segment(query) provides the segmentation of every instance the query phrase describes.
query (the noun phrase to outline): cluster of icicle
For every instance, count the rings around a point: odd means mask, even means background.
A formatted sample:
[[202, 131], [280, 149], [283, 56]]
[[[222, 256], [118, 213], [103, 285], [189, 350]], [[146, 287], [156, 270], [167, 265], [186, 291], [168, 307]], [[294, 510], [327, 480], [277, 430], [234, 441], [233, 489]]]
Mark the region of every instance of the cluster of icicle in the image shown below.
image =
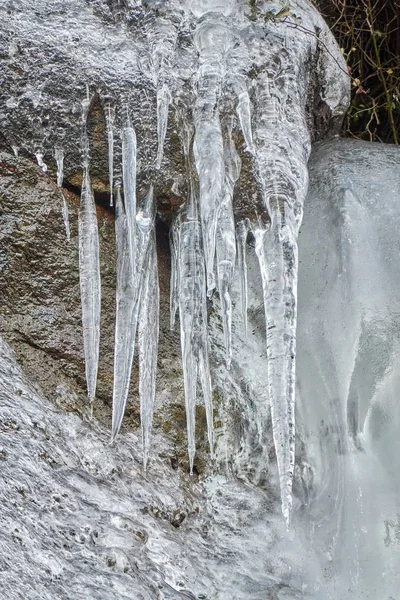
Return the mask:
[[[294, 421], [297, 290], [297, 238], [307, 186], [308, 133], [299, 98], [293, 99], [299, 67], [284, 47], [276, 52], [267, 68], [252, 82], [256, 105], [250, 101], [246, 78], [235, 55], [237, 45], [233, 35], [216, 20], [204, 21], [194, 35], [199, 61], [194, 105], [180, 114], [179, 104], [175, 108], [186, 164], [188, 196], [171, 225], [172, 280], [171, 285], [171, 328], [179, 311], [190, 469], [192, 473], [195, 454], [195, 410], [199, 387], [206, 410], [210, 451], [213, 455], [213, 407], [207, 333], [207, 297], [211, 298], [215, 289], [219, 292], [226, 352], [226, 368], [230, 368], [232, 357], [232, 308], [231, 291], [235, 268], [240, 272], [243, 325], [247, 332], [247, 280], [246, 249], [249, 234], [253, 237], [260, 268], [266, 321], [269, 398], [281, 491], [282, 511], [288, 523], [291, 511], [294, 462], [295, 425]], [[127, 106], [121, 108], [122, 181], [114, 178], [114, 110], [107, 106], [106, 111], [111, 199], [116, 212], [117, 285], [112, 440], [120, 429], [128, 396], [136, 339], [139, 364], [139, 395], [145, 469], [148, 461], [154, 404], [158, 338], [159, 298], [155, 230], [155, 199], [152, 185], [141, 205], [136, 202], [136, 137]], [[96, 212], [89, 174], [89, 146], [86, 125], [89, 103], [87, 98], [83, 103], [82, 138], [83, 179], [79, 220], [79, 250], [84, 346], [88, 395], [91, 404], [95, 398], [100, 336], [100, 282], [99, 249]], [[246, 151], [250, 157], [262, 200], [261, 210], [237, 220], [234, 213], [234, 190], [240, 176], [241, 161], [235, 145], [233, 131], [238, 125], [241, 129]], [[169, 89], [166, 65], [156, 45], [153, 49], [158, 74], [155, 83], [157, 91], [158, 141], [156, 168], [160, 168], [172, 95]], [[218, 108], [224, 86], [228, 79], [235, 95], [236, 114], [221, 114]], [[62, 157], [59, 153], [57, 160], [62, 179]], [[228, 65], [226, 56], [234, 57]]]
[[[116, 181], [115, 208], [115, 229], [117, 264], [115, 344], [112, 431], [112, 441], [121, 427], [130, 385], [136, 339], [138, 348], [139, 364], [139, 393], [143, 448], [143, 464], [146, 471], [148, 461], [154, 405], [159, 323], [159, 297], [155, 229], [155, 204], [152, 184], [142, 202], [138, 207], [136, 195], [136, 135], [126, 108], [126, 114], [121, 132], [122, 152], [122, 181]], [[99, 247], [96, 208], [89, 175], [89, 143], [86, 127], [87, 116], [90, 103], [89, 97], [83, 101], [82, 126], [82, 157], [83, 173], [79, 219], [79, 262], [84, 348], [88, 397], [92, 407], [95, 396], [99, 354], [101, 294]], [[110, 204], [114, 205], [113, 190], [113, 155], [114, 133], [113, 129], [114, 111], [107, 105], [106, 116], [109, 152], [110, 186]], [[123, 186], [123, 200], [121, 193], [121, 182]]]

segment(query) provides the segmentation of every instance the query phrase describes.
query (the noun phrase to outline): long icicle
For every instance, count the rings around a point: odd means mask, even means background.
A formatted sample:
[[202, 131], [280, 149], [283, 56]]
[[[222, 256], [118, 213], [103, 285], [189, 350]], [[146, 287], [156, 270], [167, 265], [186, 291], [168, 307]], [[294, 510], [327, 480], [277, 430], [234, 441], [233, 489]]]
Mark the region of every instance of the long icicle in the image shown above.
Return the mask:
[[199, 376], [205, 404], [208, 427], [208, 436], [211, 453], [213, 452], [213, 414], [211, 385], [208, 356], [206, 294], [206, 279], [202, 243], [201, 228], [196, 199], [192, 188], [188, 201], [176, 219], [173, 226], [179, 230], [173, 236], [173, 240], [180, 242], [177, 250], [179, 274], [179, 306], [182, 358], [184, 379], [190, 471], [192, 474], [193, 470], [195, 451], [195, 416], [197, 377]]
[[167, 127], [169, 106], [172, 99], [168, 86], [165, 82], [157, 91], [157, 127], [158, 147], [156, 161], [156, 168], [160, 169], [164, 151], [164, 144], [166, 135]]
[[108, 147], [108, 162], [109, 176], [110, 198], [110, 207], [113, 207], [114, 202], [113, 199], [113, 184], [114, 174], [113, 176], [114, 168], [114, 133], [113, 128], [115, 117], [115, 107], [111, 106], [111, 104], [107, 104], [105, 108], [106, 127], [107, 131]]
[[217, 227], [220, 207], [224, 192], [225, 172], [223, 150], [223, 140], [218, 106], [221, 87], [225, 73], [225, 57], [229, 48], [233, 45], [233, 37], [219, 23], [214, 16], [210, 15], [210, 23], [203, 22], [198, 28], [194, 36], [195, 45], [199, 53], [199, 70], [196, 89], [197, 95], [194, 110], [195, 136], [193, 147], [196, 169], [198, 174], [200, 191], [199, 200], [204, 252], [207, 277], [207, 292], [210, 297], [215, 287], [214, 265], [215, 261]]
[[263, 291], [267, 338], [267, 348], [269, 391], [274, 443], [276, 451], [281, 493], [282, 511], [288, 526], [292, 504], [292, 483], [294, 468], [295, 444], [295, 356], [296, 334], [296, 290], [297, 246], [295, 238], [290, 234], [290, 228], [285, 224], [278, 210], [274, 210], [273, 228], [269, 231], [262, 227], [254, 228], [255, 249], [259, 262]]
[[159, 328], [159, 291], [155, 231], [153, 229], [148, 246], [147, 259], [144, 266], [138, 330], [139, 362], [139, 394], [143, 455], [143, 468], [146, 473], [149, 454], [155, 399], [155, 392]]
[[[121, 426], [129, 390], [134, 355], [136, 332], [138, 320], [144, 273], [144, 268], [149, 244], [154, 226], [155, 211], [153, 193], [153, 188], [151, 185], [149, 191], [135, 218], [134, 240], [132, 244], [135, 249], [135, 267], [131, 264], [130, 243], [129, 238], [131, 234], [126, 209], [123, 213], [127, 227], [118, 227], [118, 217], [121, 209], [117, 209], [117, 217], [116, 232], [122, 232], [121, 240], [117, 242], [117, 300], [117, 318], [116, 331], [120, 332], [116, 335], [115, 356], [115, 369], [113, 399], [112, 440], [114, 440]], [[118, 194], [117, 194], [118, 206], [123, 205]]]
[[133, 277], [134, 279], [135, 264], [135, 240], [136, 218], [136, 157], [137, 153], [136, 142], [136, 136], [135, 131], [131, 123], [129, 116], [127, 114], [122, 131], [122, 164], [123, 178], [124, 200], [125, 212], [127, 221], [128, 237], [128, 244]]
[[[136, 135], [128, 114], [126, 114], [121, 136], [122, 140], [122, 170], [124, 193], [124, 206], [122, 211], [122, 202], [117, 194], [118, 207], [116, 225], [117, 263], [117, 295], [116, 332], [114, 366], [113, 406], [112, 425], [112, 440], [114, 440], [121, 426], [129, 390], [134, 351], [138, 310], [139, 306], [136, 300], [137, 295], [136, 266]], [[117, 224], [119, 214], [121, 219], [121, 227]]]
[[89, 176], [89, 142], [86, 127], [87, 118], [90, 102], [88, 90], [87, 97], [82, 103], [82, 154], [83, 174], [78, 223], [79, 237], [79, 264], [83, 334], [87, 388], [90, 405], [93, 411], [93, 402], [95, 397], [98, 367], [100, 330], [101, 292], [98, 230], [96, 209]]
[[237, 260], [240, 282], [242, 319], [245, 335], [247, 336], [248, 325], [247, 310], [248, 306], [247, 283], [248, 276], [247, 275], [247, 243], [248, 233], [250, 229], [250, 224], [249, 219], [242, 219], [237, 223], [236, 230]]
[[87, 388], [89, 400], [92, 405], [95, 397], [99, 354], [100, 324], [101, 294], [98, 229], [96, 210], [88, 170], [85, 166], [83, 176], [79, 214], [79, 266], [82, 309], [82, 319], [85, 361]]
[[218, 221], [216, 241], [218, 282], [221, 306], [226, 353], [226, 358], [227, 368], [230, 368], [232, 356], [232, 336], [231, 332], [232, 318], [231, 286], [235, 267], [236, 255], [235, 228], [233, 210], [233, 193], [235, 184], [239, 177], [241, 166], [241, 161], [235, 147], [232, 137], [233, 120], [229, 119], [227, 123], [227, 141], [224, 149], [225, 171], [225, 185], [224, 194], [220, 208]]
[[179, 267], [178, 263], [179, 231], [177, 227], [171, 227], [170, 232], [171, 265], [170, 292], [170, 326], [171, 332], [175, 327], [176, 313], [177, 313], [179, 302]]
[[114, 364], [113, 402], [112, 423], [112, 439], [114, 439], [121, 425], [126, 402], [125, 392], [128, 363], [129, 346], [132, 342], [131, 330], [129, 326], [134, 305], [134, 290], [128, 238], [128, 229], [126, 216], [119, 187], [117, 187], [115, 210], [116, 214], [115, 226], [116, 242], [117, 275], [116, 292], [116, 318]]

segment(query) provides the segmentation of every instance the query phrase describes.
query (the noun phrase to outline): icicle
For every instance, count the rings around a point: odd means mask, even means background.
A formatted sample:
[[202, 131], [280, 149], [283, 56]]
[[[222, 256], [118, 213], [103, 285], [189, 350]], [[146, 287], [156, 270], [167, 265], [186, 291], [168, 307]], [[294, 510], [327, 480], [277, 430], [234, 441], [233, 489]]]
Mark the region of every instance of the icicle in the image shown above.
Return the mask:
[[117, 293], [116, 334], [114, 364], [113, 412], [112, 423], [112, 440], [115, 438], [121, 426], [129, 390], [134, 351], [144, 272], [149, 243], [154, 225], [155, 209], [153, 195], [153, 187], [151, 186], [142, 206], [135, 217], [136, 224], [134, 245], [135, 249], [135, 265], [131, 265], [130, 241], [131, 231], [126, 212], [123, 207], [119, 189], [117, 193], [116, 214], [117, 275]]
[[40, 166], [44, 174], [45, 173], [46, 173], [48, 169], [47, 165], [44, 163], [43, 158], [43, 153], [39, 151], [35, 154], [37, 161], [38, 165]]
[[101, 295], [100, 280], [99, 245], [96, 210], [89, 177], [88, 168], [84, 166], [79, 215], [79, 265], [84, 348], [87, 388], [89, 400], [92, 405], [95, 397], [99, 352], [100, 316]]
[[260, 224], [255, 227], [256, 249], [262, 277], [267, 333], [268, 379], [273, 431], [279, 474], [283, 514], [288, 524], [292, 502], [292, 482], [294, 463], [294, 448], [295, 358], [297, 303], [297, 278], [298, 274], [297, 237], [301, 221], [308, 180], [307, 165], [311, 144], [304, 108], [303, 88], [299, 83], [303, 80], [304, 64], [297, 54], [277, 47], [268, 58], [264, 69], [257, 74], [252, 83], [255, 102], [255, 113], [253, 123], [255, 135], [255, 163], [265, 206], [270, 218], [269, 232], [265, 233], [266, 227]]
[[247, 337], [247, 264], [246, 250], [248, 233], [250, 228], [250, 223], [248, 219], [244, 219], [239, 221], [236, 228], [237, 252], [238, 260], [238, 267], [240, 280], [241, 296], [242, 319], [245, 333]]
[[164, 144], [167, 128], [168, 114], [169, 106], [172, 98], [168, 87], [165, 82], [157, 92], [157, 124], [158, 148], [156, 162], [156, 168], [160, 169], [164, 151]]
[[171, 227], [170, 232], [171, 265], [170, 295], [170, 326], [171, 332], [175, 327], [176, 314], [178, 309], [179, 289], [179, 270], [178, 259], [179, 237], [179, 231], [177, 227]]
[[200, 210], [205, 261], [207, 277], [207, 292], [210, 297], [215, 287], [214, 262], [215, 258], [217, 225], [220, 206], [223, 196], [225, 179], [223, 149], [223, 141], [218, 106], [221, 87], [225, 72], [225, 57], [233, 43], [232, 35], [215, 20], [215, 16], [210, 15], [210, 22], [204, 21], [199, 27], [194, 36], [195, 45], [199, 53], [199, 72], [197, 84], [197, 96], [194, 110], [195, 136], [193, 148], [200, 189]]
[[149, 453], [155, 398], [155, 391], [159, 327], [159, 292], [155, 232], [153, 228], [149, 243], [147, 259], [144, 265], [138, 331], [139, 361], [139, 393], [143, 455], [143, 467], [146, 472]]
[[235, 265], [236, 257], [235, 230], [233, 211], [233, 193], [235, 184], [238, 179], [240, 174], [241, 162], [232, 139], [232, 119], [229, 119], [227, 127], [227, 142], [224, 150], [225, 168], [225, 189], [219, 213], [216, 241], [218, 282], [221, 305], [226, 352], [226, 356], [227, 368], [230, 368], [232, 353], [231, 332], [232, 314], [231, 287]]
[[115, 116], [115, 108], [108, 104], [105, 108], [105, 113], [107, 133], [108, 143], [108, 160], [109, 176], [110, 198], [110, 207], [113, 207], [113, 180], [114, 158], [114, 138], [113, 127]]
[[14, 154], [17, 161], [19, 160], [19, 150], [18, 146], [14, 145], [12, 145], [12, 149]]
[[218, 116], [213, 123], [199, 123], [196, 127], [194, 146], [194, 152], [196, 167], [199, 179], [200, 189], [200, 204], [203, 238], [203, 243], [207, 275], [207, 287], [209, 297], [215, 288], [214, 264], [216, 243], [216, 235], [218, 216], [223, 192], [224, 172], [222, 134]]
[[122, 132], [122, 157], [124, 196], [124, 203], [127, 222], [128, 234], [128, 243], [132, 270], [134, 271], [135, 267], [135, 231], [136, 209], [136, 134], [128, 116], [127, 117]]
[[57, 186], [62, 189], [63, 181], [63, 170], [64, 156], [63, 149], [60, 147], [56, 147], [54, 151], [54, 155], [56, 160], [57, 166]]
[[251, 107], [249, 95], [247, 88], [244, 84], [239, 87], [237, 91], [238, 95], [238, 101], [237, 105], [236, 110], [240, 123], [244, 139], [246, 144], [246, 148], [249, 152], [254, 153], [253, 140], [251, 122]]
[[179, 244], [176, 250], [178, 259], [179, 281], [179, 307], [181, 340], [185, 395], [190, 472], [192, 473], [195, 453], [195, 415], [197, 376], [199, 376], [204, 398], [208, 427], [208, 436], [211, 453], [213, 453], [213, 419], [212, 396], [208, 354], [206, 294], [206, 280], [201, 239], [201, 228], [194, 194], [192, 189], [190, 199], [176, 219], [173, 226], [177, 231], [173, 234], [173, 240]]
[[63, 202], [62, 213], [66, 234], [67, 242], [70, 242], [70, 232], [69, 215], [68, 206], [64, 195], [62, 191], [63, 177], [63, 169], [64, 155], [62, 147], [56, 147], [54, 153], [57, 165], [57, 186], [59, 187]]
[[90, 105], [89, 90], [87, 85], [87, 97], [82, 103], [82, 129], [81, 146], [83, 173], [78, 223], [79, 239], [79, 266], [83, 332], [86, 378], [89, 401], [93, 411], [93, 402], [95, 397], [98, 367], [100, 328], [101, 292], [98, 231], [96, 209], [89, 176], [89, 143], [86, 126], [88, 113]]
[[263, 228], [254, 228], [255, 249], [259, 262], [263, 290], [267, 337], [267, 346], [269, 393], [274, 441], [276, 452], [280, 483], [282, 508], [283, 514], [288, 525], [292, 504], [292, 483], [294, 467], [295, 433], [295, 364], [296, 318], [297, 264], [297, 243], [290, 229], [281, 216], [276, 208], [273, 228], [268, 232]]
[[117, 272], [116, 295], [116, 319], [114, 365], [113, 401], [112, 422], [112, 440], [114, 439], [121, 425], [126, 403], [125, 393], [127, 376], [128, 362], [129, 345], [134, 343], [134, 336], [131, 330], [131, 320], [134, 307], [134, 293], [131, 262], [129, 249], [127, 220], [121, 197], [120, 190], [117, 186], [116, 203], [116, 216], [115, 225]]

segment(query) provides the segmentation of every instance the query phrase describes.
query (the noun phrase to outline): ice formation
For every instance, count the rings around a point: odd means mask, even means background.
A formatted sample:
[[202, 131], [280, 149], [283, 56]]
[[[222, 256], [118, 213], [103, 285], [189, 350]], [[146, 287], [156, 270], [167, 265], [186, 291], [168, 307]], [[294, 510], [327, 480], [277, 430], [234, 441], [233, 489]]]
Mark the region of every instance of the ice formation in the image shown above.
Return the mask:
[[[145, 468], [148, 461], [152, 415], [154, 407], [158, 333], [158, 292], [155, 235], [155, 197], [165, 169], [165, 181], [187, 180], [180, 193], [181, 205], [171, 216], [171, 328], [179, 311], [190, 467], [193, 471], [195, 452], [195, 417], [198, 387], [206, 409], [210, 449], [213, 453], [213, 408], [207, 325], [207, 301], [218, 291], [226, 350], [226, 368], [234, 361], [231, 344], [235, 262], [240, 283], [242, 322], [247, 332], [247, 241], [253, 239], [259, 263], [266, 326], [268, 397], [262, 399], [270, 405], [283, 511], [287, 523], [290, 517], [295, 435], [294, 411], [297, 295], [297, 239], [308, 181], [307, 164], [311, 143], [307, 107], [314, 104], [309, 91], [314, 87], [335, 115], [347, 102], [348, 84], [341, 60], [318, 13], [310, 6], [301, 4], [300, 28], [297, 0], [291, 1], [283, 19], [280, 3], [231, 0], [176, 0], [140, 2], [118, 7], [101, 0], [88, 9], [82, 0], [71, 0], [76, 9], [84, 5], [83, 38], [92, 19], [104, 18], [108, 28], [91, 27], [91, 45], [77, 47], [64, 32], [75, 25], [72, 9], [60, 19], [50, 19], [48, 44], [61, 45], [87, 88], [83, 107], [81, 157], [83, 170], [79, 231], [83, 332], [88, 394], [91, 403], [95, 395], [99, 347], [100, 297], [99, 247], [95, 207], [89, 174], [92, 168], [86, 124], [94, 88], [105, 108], [110, 205], [115, 195], [117, 265], [116, 320], [112, 439], [120, 429], [128, 395], [137, 332], [139, 355], [139, 384]], [[32, 150], [43, 170], [47, 142], [59, 145], [58, 130], [44, 134], [46, 119], [38, 102], [40, 127], [32, 135]], [[71, 129], [75, 106], [53, 116], [66, 120]], [[62, 179], [64, 153], [56, 154], [59, 186]], [[150, 190], [141, 204], [136, 198], [145, 181]], [[20, 35], [37, 35], [27, 19]], [[81, 84], [73, 92], [75, 101], [83, 96]], [[25, 0], [27, 13], [37, 7]], [[50, 0], [62, 12], [64, 3]], [[169, 125], [175, 140], [169, 140]]]
[[82, 306], [82, 321], [87, 387], [90, 404], [92, 404], [95, 397], [99, 355], [101, 294], [100, 279], [99, 245], [96, 209], [87, 166], [85, 166], [83, 173], [80, 208], [79, 213], [79, 261], [80, 283]]
[[63, 179], [63, 171], [64, 155], [62, 147], [56, 147], [54, 153], [57, 165], [57, 186], [59, 187], [62, 198], [63, 204], [62, 208], [62, 212], [66, 234], [67, 242], [71, 241], [70, 240], [70, 233], [69, 212], [67, 203], [64, 195], [62, 191]]
[[108, 162], [109, 176], [110, 198], [110, 207], [113, 207], [113, 182], [114, 160], [114, 136], [113, 127], [115, 116], [115, 109], [109, 102], [105, 108], [105, 113], [107, 133], [108, 143]]

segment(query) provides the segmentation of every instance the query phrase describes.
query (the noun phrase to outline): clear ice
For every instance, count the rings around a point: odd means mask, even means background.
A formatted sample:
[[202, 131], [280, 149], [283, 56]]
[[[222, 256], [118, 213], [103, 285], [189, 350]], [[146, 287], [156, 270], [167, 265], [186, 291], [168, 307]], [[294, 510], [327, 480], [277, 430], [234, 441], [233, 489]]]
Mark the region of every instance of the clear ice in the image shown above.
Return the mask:
[[247, 335], [248, 322], [247, 313], [248, 308], [247, 275], [247, 240], [250, 229], [250, 223], [248, 219], [243, 219], [237, 222], [236, 231], [237, 257], [237, 263], [240, 281], [241, 304], [242, 314], [242, 321], [245, 334]]
[[[116, 305], [116, 328], [114, 366], [113, 408], [112, 425], [112, 440], [116, 436], [121, 426], [129, 391], [134, 354], [135, 341], [143, 290], [148, 294], [158, 294], [158, 288], [154, 279], [147, 280], [147, 264], [156, 272], [156, 255], [151, 243], [154, 236], [155, 210], [153, 189], [151, 185], [149, 191], [136, 214], [134, 232], [130, 227], [119, 189], [117, 187], [116, 211], [117, 284]], [[145, 401], [155, 403], [149, 388], [146, 396], [141, 395]], [[145, 379], [153, 375], [153, 367], [149, 367], [143, 371]], [[154, 298], [145, 300], [150, 310], [154, 311]], [[131, 260], [130, 244], [134, 247], [135, 251], [133, 264]], [[150, 347], [157, 353], [157, 342], [153, 340]], [[149, 427], [146, 425], [146, 439], [149, 435]], [[154, 367], [157, 359], [152, 357]], [[152, 259], [147, 258], [150, 252]]]
[[91, 406], [95, 397], [99, 355], [101, 294], [99, 248], [98, 231], [96, 209], [88, 169], [85, 165], [83, 174], [79, 215], [79, 266], [82, 314], [82, 320], [87, 391]]
[[144, 264], [138, 330], [139, 376], [139, 393], [141, 428], [142, 432], [143, 462], [144, 471], [146, 471], [150, 449], [152, 425], [155, 400], [159, 327], [159, 291], [155, 232], [153, 228], [149, 242], [147, 256]]
[[109, 176], [110, 198], [110, 207], [113, 207], [113, 184], [114, 162], [114, 129], [113, 131], [115, 116], [115, 107], [108, 103], [105, 107], [105, 112], [106, 124], [108, 143], [108, 162]]
[[235, 184], [239, 178], [241, 166], [241, 161], [232, 139], [232, 119], [229, 119], [226, 125], [226, 141], [224, 149], [225, 177], [224, 193], [219, 212], [216, 241], [217, 266], [218, 282], [223, 324], [226, 352], [226, 361], [228, 370], [230, 368], [232, 356], [232, 306], [231, 293], [232, 281], [235, 268], [236, 254], [235, 228], [233, 206], [233, 196]]
[[178, 277], [177, 284], [177, 292], [179, 307], [180, 328], [184, 382], [189, 460], [191, 474], [193, 470], [195, 453], [195, 424], [197, 379], [199, 378], [206, 411], [208, 430], [208, 437], [211, 454], [213, 453], [213, 411], [212, 394], [208, 352], [206, 279], [204, 258], [202, 248], [201, 226], [198, 211], [197, 199], [191, 188], [189, 200], [181, 209], [173, 224], [173, 233], [172, 238], [175, 248]]

